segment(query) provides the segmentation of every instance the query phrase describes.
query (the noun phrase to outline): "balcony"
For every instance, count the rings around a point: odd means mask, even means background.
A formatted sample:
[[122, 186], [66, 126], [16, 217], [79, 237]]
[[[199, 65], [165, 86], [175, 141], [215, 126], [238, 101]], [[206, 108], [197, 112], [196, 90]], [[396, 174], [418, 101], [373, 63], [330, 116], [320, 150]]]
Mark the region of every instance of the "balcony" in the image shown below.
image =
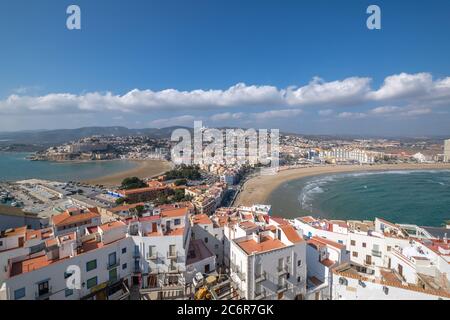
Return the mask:
[[243, 272], [239, 270], [238, 266], [232, 263], [231, 266], [231, 271], [234, 272], [241, 281], [245, 281], [246, 278], [244, 273]]
[[178, 255], [177, 251], [172, 251], [171, 253], [170, 249], [167, 253], [167, 258], [170, 259], [177, 259]]
[[277, 287], [277, 293], [282, 293], [286, 291], [287, 291], [287, 284], [279, 284]]
[[105, 267], [109, 270], [117, 267], [120, 265], [120, 259], [116, 259], [116, 261], [112, 263], [108, 262], [107, 265], [107, 267]]
[[382, 257], [382, 252], [377, 250], [372, 250], [372, 255], [375, 257]]
[[277, 269], [277, 271], [279, 276], [284, 275], [288, 273], [288, 266], [279, 266]]
[[258, 283], [266, 280], [266, 272], [264, 271], [260, 274], [255, 276], [255, 282]]
[[177, 266], [169, 265], [168, 268], [168, 273], [179, 273], [180, 271], [180, 270], [179, 266]]
[[151, 254], [149, 252], [147, 255], [147, 260], [157, 260], [158, 258], [158, 254], [159, 253], [155, 252]]
[[265, 298], [266, 296], [266, 295], [265, 291], [262, 291], [258, 293], [255, 292], [255, 295], [254, 299], [257, 300], [261, 300]]

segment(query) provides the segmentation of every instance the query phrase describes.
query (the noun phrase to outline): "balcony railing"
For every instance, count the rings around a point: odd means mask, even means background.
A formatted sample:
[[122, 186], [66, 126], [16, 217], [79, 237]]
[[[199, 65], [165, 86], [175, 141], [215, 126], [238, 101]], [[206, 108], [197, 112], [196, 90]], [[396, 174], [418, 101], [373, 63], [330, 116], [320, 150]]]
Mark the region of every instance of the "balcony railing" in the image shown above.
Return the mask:
[[380, 257], [382, 256], [382, 252], [377, 250], [372, 250], [372, 255], [376, 257]]
[[255, 276], [255, 282], [258, 283], [263, 281], [266, 280], [266, 272], [264, 271], [260, 274]]
[[279, 275], [283, 275], [288, 273], [288, 266], [284, 265], [285, 266], [278, 266], [277, 270], [278, 274]]
[[287, 284], [279, 284], [277, 287], [277, 293], [281, 293], [287, 291]]
[[231, 269], [237, 276], [241, 281], [245, 281], [246, 278], [244, 273], [240, 270], [238, 266], [232, 263], [231, 265]]
[[255, 300], [260, 300], [265, 298], [266, 296], [266, 294], [264, 290], [258, 293], [255, 292]]
[[178, 254], [177, 251], [170, 251], [170, 249], [167, 253], [167, 258], [172, 259], [177, 259]]
[[158, 254], [157, 252], [154, 252], [150, 254], [149, 252], [147, 255], [147, 259], [150, 260], [157, 260], [158, 258]]

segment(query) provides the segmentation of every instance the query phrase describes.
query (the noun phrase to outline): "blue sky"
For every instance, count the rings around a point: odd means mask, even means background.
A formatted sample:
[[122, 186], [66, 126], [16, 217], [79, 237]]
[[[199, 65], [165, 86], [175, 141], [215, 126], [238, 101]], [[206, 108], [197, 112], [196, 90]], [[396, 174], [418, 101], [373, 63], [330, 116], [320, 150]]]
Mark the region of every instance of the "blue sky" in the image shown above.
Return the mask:
[[[371, 1], [347, 0], [343, 1], [207, 0], [168, 1], [44, 0], [36, 1], [4, 0], [0, 5], [0, 131], [49, 128], [71, 128], [94, 125], [122, 125], [130, 127], [161, 127], [175, 124], [192, 125], [194, 119], [203, 120], [208, 126], [235, 125], [249, 127], [279, 128], [303, 133], [405, 135], [450, 134], [450, 1]], [[79, 5], [82, 12], [82, 31], [66, 30], [66, 7], [71, 4]], [[371, 4], [379, 4], [382, 14], [382, 30], [368, 30], [366, 26], [366, 8]]]

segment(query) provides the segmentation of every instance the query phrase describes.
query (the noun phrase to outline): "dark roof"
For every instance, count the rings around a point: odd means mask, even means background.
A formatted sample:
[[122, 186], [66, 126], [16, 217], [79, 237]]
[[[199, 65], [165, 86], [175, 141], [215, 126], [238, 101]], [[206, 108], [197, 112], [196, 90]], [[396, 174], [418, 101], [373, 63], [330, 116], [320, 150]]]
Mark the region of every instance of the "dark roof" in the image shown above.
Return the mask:
[[445, 236], [450, 237], [450, 229], [443, 228], [437, 227], [430, 227], [424, 226], [426, 227], [421, 227], [424, 229], [432, 235], [433, 237], [443, 239]]

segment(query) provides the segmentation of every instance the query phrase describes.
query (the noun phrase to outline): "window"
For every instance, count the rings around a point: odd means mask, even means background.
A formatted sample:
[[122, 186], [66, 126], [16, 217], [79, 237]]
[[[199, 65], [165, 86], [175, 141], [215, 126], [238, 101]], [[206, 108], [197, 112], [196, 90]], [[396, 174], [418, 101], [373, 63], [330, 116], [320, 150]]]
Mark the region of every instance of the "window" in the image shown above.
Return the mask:
[[65, 297], [71, 296], [73, 293], [73, 289], [70, 289], [66, 288], [65, 291]]
[[354, 257], [358, 257], [358, 252], [354, 251], [353, 253], [352, 251], [352, 256]]
[[127, 267], [127, 263], [123, 263], [125, 264], [122, 264], [122, 270], [126, 269]]
[[214, 244], [216, 245], [214, 246], [216, 250], [219, 249], [219, 245], [218, 244]]
[[391, 246], [387, 246], [387, 251], [391, 251]]
[[174, 221], [174, 225], [180, 225], [181, 224], [181, 220], [179, 219], [175, 219]]
[[126, 247], [121, 249], [123, 250], [121, 251], [123, 255], [124, 254], [128, 251], [127, 250]]
[[205, 244], [206, 243], [208, 243], [208, 238], [206, 236], [204, 239]]
[[0, 242], [0, 246], [3, 246], [3, 242], [1, 240]]
[[108, 266], [115, 266], [117, 262], [116, 255], [115, 251], [114, 253], [109, 254], [108, 257]]
[[86, 270], [87, 272], [93, 270], [97, 268], [97, 262], [96, 260], [92, 260], [86, 263]]
[[362, 244], [362, 247], [366, 248], [364, 247], [366, 247], [366, 243], [364, 241]]
[[351, 240], [351, 245], [353, 246], [357, 245], [356, 244], [355, 240]]
[[25, 288], [26, 287], [19, 289], [18, 289], [14, 291], [14, 299], [17, 300], [22, 298], [25, 297], [25, 292], [26, 294]]
[[64, 272], [64, 279], [66, 279], [70, 277], [72, 275], [73, 275], [74, 272], [68, 273], [69, 272]]
[[303, 277], [299, 276], [298, 275], [297, 280], [298, 283], [301, 282], [302, 278]]
[[338, 240], [338, 243], [343, 244], [343, 241], [342, 240]]
[[300, 260], [298, 260], [298, 264], [297, 264], [299, 267], [302, 266], [302, 261]]
[[97, 277], [94, 277], [87, 280], [87, 288], [89, 289], [97, 285]]

